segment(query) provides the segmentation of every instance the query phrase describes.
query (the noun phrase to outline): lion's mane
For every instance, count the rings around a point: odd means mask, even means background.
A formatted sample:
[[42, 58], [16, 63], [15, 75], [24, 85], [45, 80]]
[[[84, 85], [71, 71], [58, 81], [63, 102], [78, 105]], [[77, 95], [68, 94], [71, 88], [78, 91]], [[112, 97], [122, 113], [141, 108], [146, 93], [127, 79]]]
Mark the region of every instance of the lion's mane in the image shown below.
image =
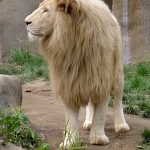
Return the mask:
[[[44, 55], [48, 63], [49, 67], [50, 77], [52, 84], [53, 90], [55, 91], [56, 95], [61, 97], [66, 104], [78, 107], [87, 105], [89, 98], [96, 104], [110, 95], [116, 87], [115, 83], [118, 76], [119, 71], [123, 71], [122, 62], [122, 50], [120, 28], [115, 18], [112, 14], [108, 7], [102, 1], [98, 0], [70, 0], [70, 8], [68, 12], [61, 11], [63, 9], [58, 9], [55, 27], [53, 32], [51, 36], [44, 38], [41, 43]], [[59, 4], [59, 0], [56, 1], [58, 8], [64, 6]], [[62, 4], [63, 0], [61, 0]]]

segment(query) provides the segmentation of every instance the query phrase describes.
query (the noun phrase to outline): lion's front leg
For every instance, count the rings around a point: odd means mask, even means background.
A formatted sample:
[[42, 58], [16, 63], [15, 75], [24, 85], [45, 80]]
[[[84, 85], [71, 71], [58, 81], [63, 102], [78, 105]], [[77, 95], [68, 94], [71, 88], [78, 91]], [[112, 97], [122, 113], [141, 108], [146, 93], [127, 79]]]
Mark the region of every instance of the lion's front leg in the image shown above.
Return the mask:
[[93, 119], [93, 121], [90, 133], [90, 144], [94, 144], [105, 145], [109, 143], [109, 139], [108, 138], [105, 134], [104, 128], [105, 124], [106, 115], [108, 106], [108, 100], [104, 100], [102, 101], [98, 104], [95, 107], [95, 111]]
[[65, 136], [64, 134], [63, 144], [62, 142], [60, 145], [60, 147], [65, 149], [69, 149], [69, 147], [79, 141], [78, 125], [78, 118], [79, 112], [79, 108], [73, 108], [68, 105], [65, 104], [65, 109], [66, 123], [66, 127], [64, 131]]

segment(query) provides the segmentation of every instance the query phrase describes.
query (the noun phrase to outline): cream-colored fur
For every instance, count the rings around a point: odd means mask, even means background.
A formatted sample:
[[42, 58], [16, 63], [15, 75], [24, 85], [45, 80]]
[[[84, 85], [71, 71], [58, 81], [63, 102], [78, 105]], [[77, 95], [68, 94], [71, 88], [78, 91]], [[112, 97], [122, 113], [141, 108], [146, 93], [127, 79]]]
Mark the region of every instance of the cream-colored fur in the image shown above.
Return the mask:
[[128, 131], [129, 127], [125, 121], [122, 109], [122, 100], [124, 77], [122, 59], [122, 48], [120, 28], [117, 21], [105, 3], [99, 0], [46, 0], [40, 4], [39, 8], [26, 18], [28, 34], [33, 37], [38, 37], [40, 40], [41, 46], [43, 50], [42, 52], [49, 66], [50, 76], [52, 87], [56, 94], [56, 96], [61, 98], [64, 102], [66, 113], [67, 130], [72, 136], [72, 140], [68, 140], [67, 134], [63, 145], [66, 147], [71, 144], [78, 138], [78, 131], [77, 124], [79, 108], [88, 104], [90, 98], [90, 104], [87, 108], [87, 117], [84, 126], [85, 129], [89, 128], [88, 124], [92, 124], [90, 136], [90, 144], [106, 144], [110, 141], [106, 136], [104, 130], [105, 119], [108, 101], [110, 95], [114, 95], [115, 101], [114, 105], [115, 111], [115, 128], [116, 132], [123, 131]]

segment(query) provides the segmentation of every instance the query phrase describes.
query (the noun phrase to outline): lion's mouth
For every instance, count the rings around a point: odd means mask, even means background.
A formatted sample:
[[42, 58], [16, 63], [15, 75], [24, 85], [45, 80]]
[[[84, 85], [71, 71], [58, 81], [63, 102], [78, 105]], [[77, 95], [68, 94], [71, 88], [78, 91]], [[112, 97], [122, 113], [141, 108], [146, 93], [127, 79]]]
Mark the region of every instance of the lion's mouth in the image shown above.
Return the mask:
[[34, 33], [29, 30], [28, 31], [29, 33], [35, 36], [42, 37], [43, 35], [44, 34], [40, 34]]

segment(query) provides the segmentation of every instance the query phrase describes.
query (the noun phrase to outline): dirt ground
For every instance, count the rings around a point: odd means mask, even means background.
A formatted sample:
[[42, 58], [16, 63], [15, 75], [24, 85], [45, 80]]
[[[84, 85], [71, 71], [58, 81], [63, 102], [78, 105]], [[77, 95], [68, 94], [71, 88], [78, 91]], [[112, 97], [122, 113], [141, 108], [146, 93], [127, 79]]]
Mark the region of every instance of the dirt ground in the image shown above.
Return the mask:
[[[23, 109], [25, 113], [29, 118], [34, 128], [42, 134], [46, 139], [46, 140], [50, 145], [52, 149], [52, 150], [56, 150], [62, 140], [63, 136], [63, 129], [65, 125], [64, 109], [62, 104], [61, 101], [56, 101], [54, 97], [50, 87], [49, 82], [45, 81], [41, 80], [33, 81], [32, 83], [24, 85], [23, 88]], [[141, 140], [141, 134], [144, 128], [150, 128], [150, 120], [143, 119], [139, 117], [136, 116], [126, 115], [126, 119], [129, 124], [131, 128], [130, 132], [118, 135], [114, 133], [113, 115], [112, 110], [110, 107], [107, 117], [106, 125], [105, 127], [106, 133], [110, 140], [110, 141], [109, 145], [105, 146], [101, 146], [89, 145], [89, 140], [88, 142], [89, 135], [89, 131], [83, 131], [82, 126], [84, 119], [85, 112], [83, 108], [81, 111], [79, 119], [79, 126], [81, 138], [82, 139], [84, 144], [87, 148], [85, 149], [92, 150], [136, 150], [138, 145]]]

